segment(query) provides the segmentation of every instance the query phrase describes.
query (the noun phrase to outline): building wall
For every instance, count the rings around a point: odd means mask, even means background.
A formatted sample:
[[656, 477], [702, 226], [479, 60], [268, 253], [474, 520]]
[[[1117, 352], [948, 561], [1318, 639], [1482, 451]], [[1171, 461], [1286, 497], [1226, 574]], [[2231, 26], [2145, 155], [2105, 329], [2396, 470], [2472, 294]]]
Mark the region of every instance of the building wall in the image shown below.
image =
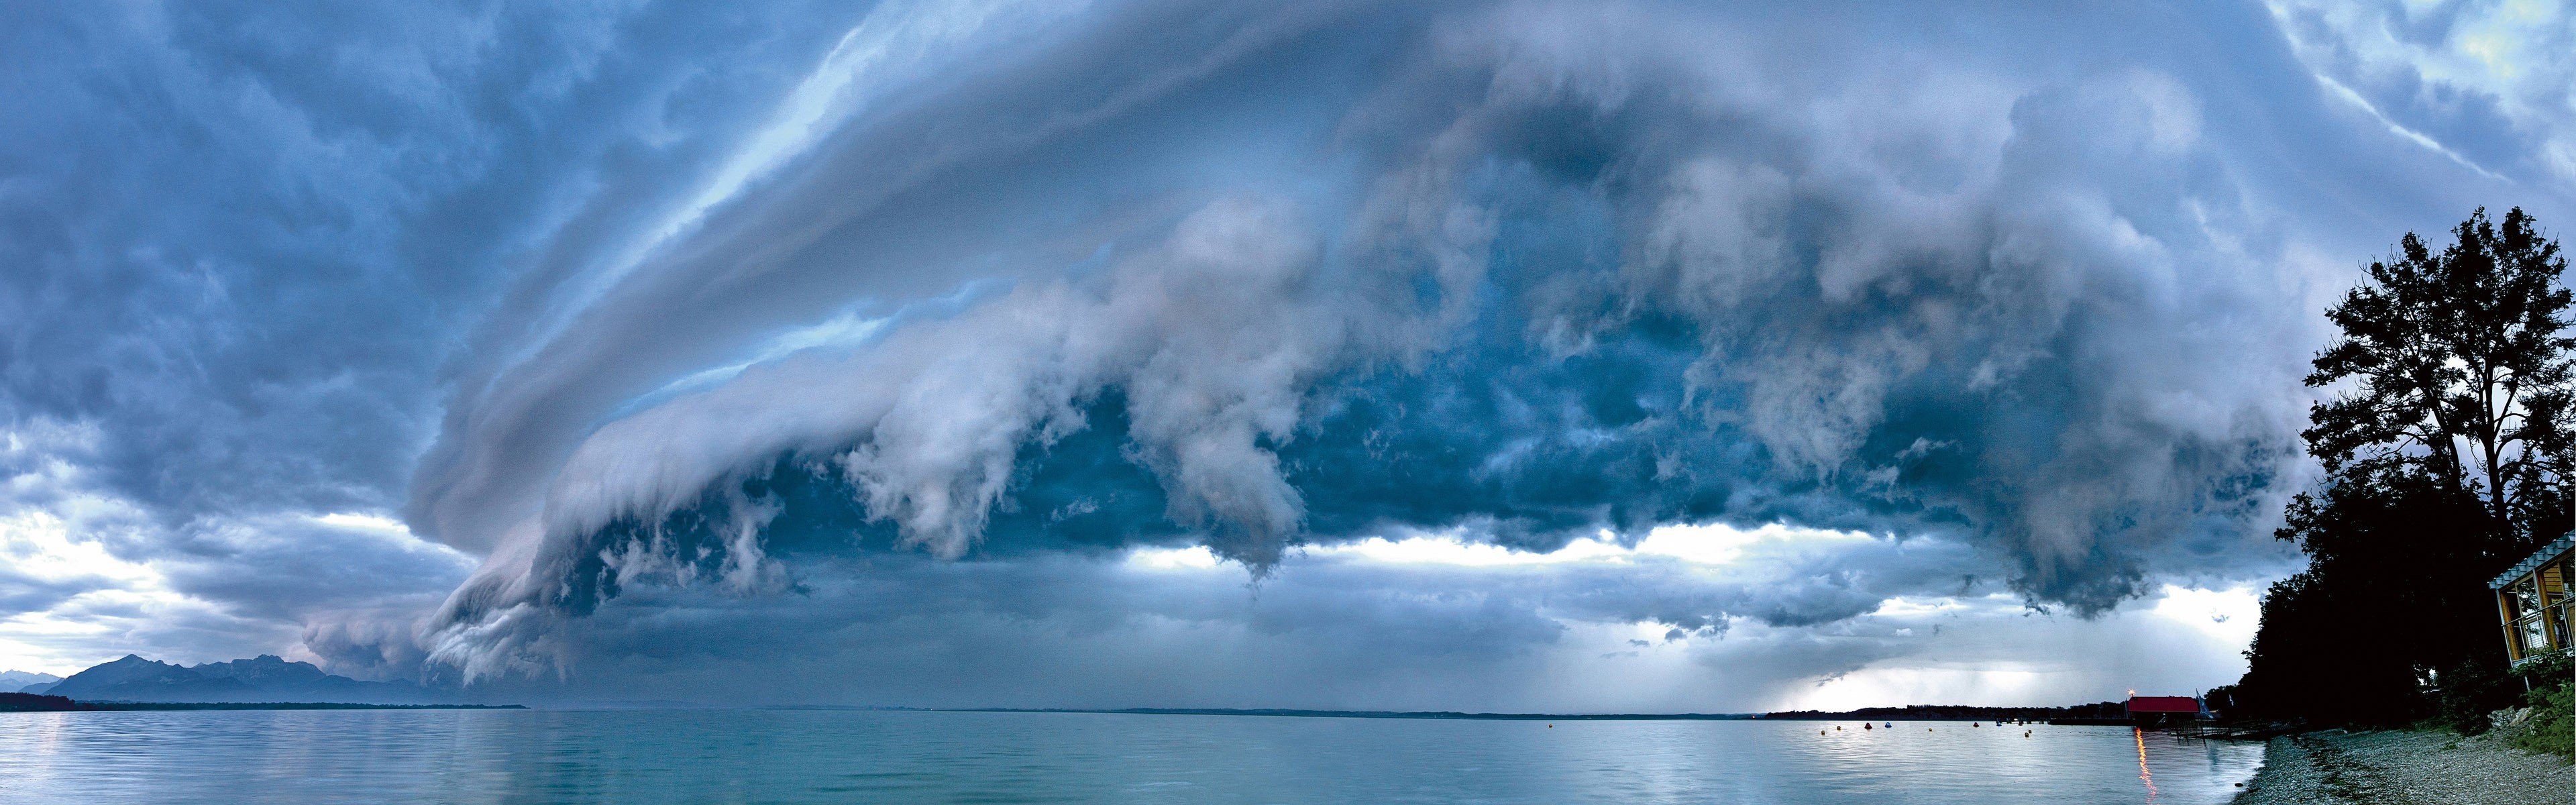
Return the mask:
[[2510, 660], [2518, 663], [2540, 654], [2570, 646], [2576, 639], [2571, 637], [2570, 630], [2576, 620], [2576, 595], [2571, 595], [2571, 581], [2576, 581], [2576, 551], [2560, 544], [2555, 556], [2546, 558], [2529, 570], [2499, 584], [2496, 589], [2501, 620]]

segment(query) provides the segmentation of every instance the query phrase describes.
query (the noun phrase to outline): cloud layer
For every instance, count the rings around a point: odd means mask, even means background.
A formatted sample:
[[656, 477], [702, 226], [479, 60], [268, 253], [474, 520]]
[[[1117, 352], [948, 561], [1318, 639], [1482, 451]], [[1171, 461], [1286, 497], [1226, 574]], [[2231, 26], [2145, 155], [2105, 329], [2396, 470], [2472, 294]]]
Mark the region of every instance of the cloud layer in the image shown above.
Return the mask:
[[[1407, 693], [1670, 644], [1733, 682], [1666, 687], [1764, 707], [1923, 660], [1930, 648], [1866, 630], [1932, 628], [1907, 606], [1962, 607], [1988, 670], [2010, 664], [2006, 624], [2092, 615], [2143, 642], [2233, 656], [2139, 613], [2279, 572], [2270, 518], [2310, 472], [2296, 447], [2320, 303], [2398, 234], [2511, 203], [2558, 221], [2576, 181], [2564, 167], [2565, 10], [2511, 5], [2446, 15], [2300, 4], [1977, 12], [1856, 5], [1777, 13], [1657, 3], [1310, 4], [1267, 10], [1177, 1], [1128, 3], [890, 2], [859, 8], [454, 10], [282, 21], [208, 8], [31, 9], [7, 106], [63, 111], [10, 124], [1, 205], [10, 473], [21, 557], [102, 550], [125, 576], [0, 564], [0, 598], [30, 631], [0, 636], [55, 657], [77, 652], [42, 629], [108, 622], [83, 607], [138, 594], [229, 620], [207, 633], [370, 675], [641, 689], [772, 665], [807, 689], [839, 667], [912, 701], [999, 699], [1031, 661], [1149, 680], [1039, 686], [1016, 701], [1259, 703], [1293, 679], [1350, 679], [1301, 704], [1399, 706]], [[1508, 568], [1349, 558], [1354, 546], [1452, 544], [1532, 556], [1749, 533], [1770, 525], [1808, 536], [1718, 562], [1554, 562]], [[2020, 662], [2103, 683], [2048, 637]], [[1155, 575], [1135, 562], [1195, 549], [1223, 571]], [[1150, 671], [1211, 648], [1285, 662]], [[1529, 688], [1525, 701], [1584, 707], [1580, 691]]]
[[[896, 544], [954, 558], [974, 548], [1060, 441], [1114, 417], [1119, 463], [1152, 480], [1148, 490], [1113, 475], [1066, 479], [1064, 518], [1122, 493], [1160, 499], [1161, 511], [1125, 510], [1112, 540], [1183, 531], [1260, 573], [1292, 543], [1360, 538], [1391, 527], [1455, 528], [1540, 551], [1603, 526], [1633, 533], [1663, 522], [1791, 520], [1895, 534], [1942, 530], [1988, 548], [2034, 602], [2098, 612], [2138, 592], [2148, 553], [2179, 542], [2240, 539], [2272, 506], [2291, 463], [2298, 398], [2287, 393], [2306, 318], [2276, 302], [2303, 282], [2281, 271], [2283, 240], [2209, 141], [2202, 100], [2176, 78], [2140, 66], [2027, 83], [1969, 66], [1924, 79], [1905, 63], [1823, 71], [1726, 46], [1754, 35], [1729, 21], [1658, 8], [1518, 6], [1445, 15], [1388, 36], [1382, 82], [1334, 107], [1329, 130], [1288, 157], [1348, 164], [1318, 189], [1259, 172], [1227, 187], [1157, 192], [1161, 216], [1094, 207], [1062, 237], [1089, 237], [1096, 254], [1067, 268], [1019, 265], [1008, 290], [889, 310], [854, 343], [817, 345], [635, 403], [583, 432], [542, 489], [444, 485], [438, 450], [414, 511], [533, 511], [531, 518], [450, 539], [509, 544], [445, 616], [461, 625], [516, 604], [585, 610], [651, 557], [679, 557], [740, 585], [764, 559], [761, 535], [784, 510], [743, 490], [784, 470], [847, 488], [855, 518], [891, 526]], [[800, 262], [713, 245], [810, 225], [810, 207], [747, 199], [702, 230], [657, 245], [551, 343], [627, 352], [634, 304], [680, 292], [775, 299], [812, 290], [778, 275]], [[1086, 107], [1092, 126], [1153, 142], [1161, 97], [1108, 90], [1137, 108]], [[597, 385], [542, 350], [506, 374], [549, 389]], [[1030, 73], [1103, 75], [1091, 50], [1023, 55]], [[963, 151], [1024, 139], [1023, 130], [953, 127]], [[880, 126], [938, 128], [950, 109], [936, 106]], [[1167, 68], [1128, 56], [1144, 93]], [[860, 208], [844, 231], [905, 212]], [[1249, 23], [1251, 32], [1329, 23], [1298, 19]], [[483, 428], [444, 437], [471, 457]], [[497, 420], [515, 451], [530, 424]], [[490, 475], [525, 472], [521, 451]], [[771, 274], [738, 283], [747, 261]], [[1111, 25], [1094, 37], [1143, 35]]]

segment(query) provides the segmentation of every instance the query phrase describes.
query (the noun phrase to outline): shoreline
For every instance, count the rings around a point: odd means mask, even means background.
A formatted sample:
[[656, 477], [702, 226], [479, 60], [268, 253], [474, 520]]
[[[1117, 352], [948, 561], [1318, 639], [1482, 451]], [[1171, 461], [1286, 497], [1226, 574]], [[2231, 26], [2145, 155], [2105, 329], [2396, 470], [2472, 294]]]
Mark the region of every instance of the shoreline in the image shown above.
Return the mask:
[[364, 710], [529, 710], [522, 704], [466, 704], [462, 703], [394, 704], [337, 702], [170, 702], [80, 701], [56, 697], [23, 696], [17, 699], [0, 700], [0, 713], [181, 711]]
[[2490, 805], [2565, 805], [2576, 790], [2576, 766], [2561, 758], [2523, 753], [2487, 736], [2465, 738], [2445, 732], [2387, 730], [2363, 732], [2328, 730], [2274, 738], [2267, 745], [2264, 765], [2233, 801], [2236, 805], [2285, 805], [2289, 803], [2388, 803], [2393, 804], [2478, 803]]

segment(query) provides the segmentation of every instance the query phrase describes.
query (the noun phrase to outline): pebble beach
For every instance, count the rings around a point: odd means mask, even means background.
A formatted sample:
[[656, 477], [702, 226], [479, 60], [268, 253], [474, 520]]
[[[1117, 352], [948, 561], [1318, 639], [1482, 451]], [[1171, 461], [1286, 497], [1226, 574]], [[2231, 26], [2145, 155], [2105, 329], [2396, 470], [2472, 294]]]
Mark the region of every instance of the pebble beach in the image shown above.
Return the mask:
[[2335, 730], [2273, 739], [2268, 746], [2265, 766], [2234, 801], [2238, 805], [2268, 805], [2294, 803], [2371, 803], [2381, 805], [2566, 805], [2576, 802], [2576, 767], [2563, 758], [2528, 754], [2484, 738], [2463, 738], [2449, 733], [2405, 731], [2346, 732]]

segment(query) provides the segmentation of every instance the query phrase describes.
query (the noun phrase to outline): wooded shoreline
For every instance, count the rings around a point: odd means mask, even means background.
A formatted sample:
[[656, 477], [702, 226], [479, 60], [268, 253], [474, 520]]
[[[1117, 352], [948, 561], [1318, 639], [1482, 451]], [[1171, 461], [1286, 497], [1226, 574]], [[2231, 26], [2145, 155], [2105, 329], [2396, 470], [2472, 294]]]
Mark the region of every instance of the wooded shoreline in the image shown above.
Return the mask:
[[18, 693], [0, 693], [0, 712], [167, 711], [208, 710], [454, 710], [477, 709], [526, 709], [525, 705], [445, 704], [382, 704], [315, 702], [114, 702], [80, 701], [58, 696]]

